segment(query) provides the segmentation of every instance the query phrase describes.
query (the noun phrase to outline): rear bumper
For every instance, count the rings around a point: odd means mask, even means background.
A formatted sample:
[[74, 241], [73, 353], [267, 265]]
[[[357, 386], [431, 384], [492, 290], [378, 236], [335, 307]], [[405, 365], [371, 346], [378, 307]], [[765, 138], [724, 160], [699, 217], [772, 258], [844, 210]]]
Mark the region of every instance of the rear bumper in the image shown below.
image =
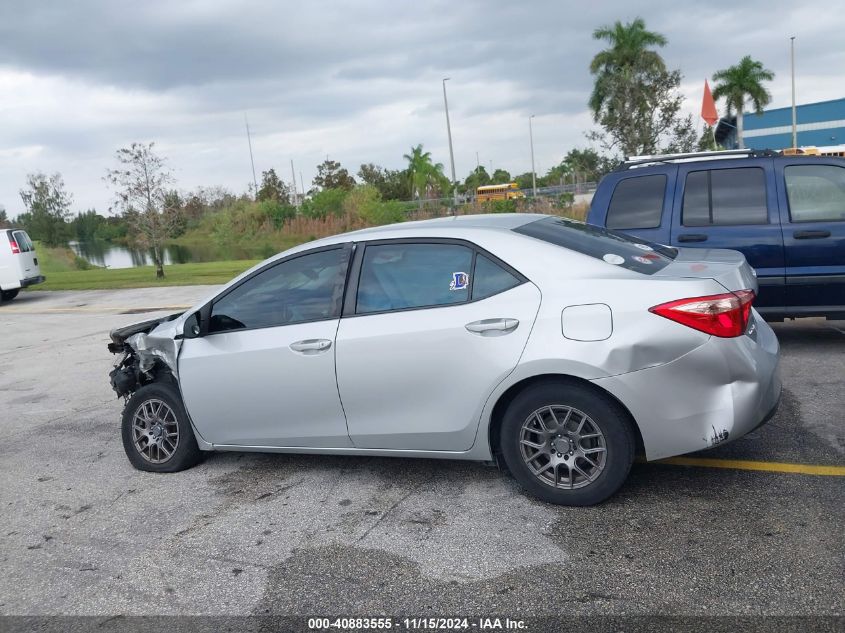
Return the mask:
[[748, 334], [732, 339], [711, 338], [707, 343], [672, 362], [660, 366], [593, 381], [619, 399], [635, 418], [643, 439], [647, 459], [652, 460], [702, 450], [737, 439], [759, 427], [775, 414], [780, 398], [782, 386], [779, 368], [779, 345], [773, 330], [756, 314]]
[[20, 287], [23, 288], [45, 282], [46, 281], [46, 277], [42, 275], [38, 275], [38, 276], [27, 278], [20, 281]]

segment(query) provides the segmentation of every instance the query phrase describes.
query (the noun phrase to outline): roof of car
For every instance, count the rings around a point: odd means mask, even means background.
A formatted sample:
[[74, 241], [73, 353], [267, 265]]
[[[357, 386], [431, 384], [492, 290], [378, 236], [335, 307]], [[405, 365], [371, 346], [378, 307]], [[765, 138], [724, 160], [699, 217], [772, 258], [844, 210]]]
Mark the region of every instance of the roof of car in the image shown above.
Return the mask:
[[372, 227], [343, 234], [347, 236], [365, 236], [371, 234], [399, 230], [412, 232], [416, 230], [423, 230], [454, 227], [455, 228], [473, 228], [511, 230], [548, 216], [541, 214], [517, 213], [508, 213], [504, 214], [484, 214], [452, 216]]

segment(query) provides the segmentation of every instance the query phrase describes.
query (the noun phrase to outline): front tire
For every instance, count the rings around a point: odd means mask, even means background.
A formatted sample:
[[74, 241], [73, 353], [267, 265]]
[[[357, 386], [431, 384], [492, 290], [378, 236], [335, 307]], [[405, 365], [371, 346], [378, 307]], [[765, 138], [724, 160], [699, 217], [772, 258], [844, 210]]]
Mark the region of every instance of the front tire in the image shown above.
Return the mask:
[[10, 301], [14, 299], [19, 294], [19, 289], [12, 289], [14, 290], [0, 291], [0, 299], [5, 302], [6, 301]]
[[152, 472], [176, 472], [195, 466], [203, 458], [177, 388], [167, 383], [152, 383], [142, 387], [134, 393], [124, 409], [122, 420], [122, 437], [124, 449], [129, 460], [136, 469]]
[[511, 473], [528, 492], [547, 502], [561, 505], [588, 506], [604, 501], [619, 489], [627, 477], [634, 457], [635, 439], [625, 411], [611, 399], [588, 387], [574, 382], [546, 382], [529, 387], [514, 398], [504, 414], [500, 436], [500, 451]]

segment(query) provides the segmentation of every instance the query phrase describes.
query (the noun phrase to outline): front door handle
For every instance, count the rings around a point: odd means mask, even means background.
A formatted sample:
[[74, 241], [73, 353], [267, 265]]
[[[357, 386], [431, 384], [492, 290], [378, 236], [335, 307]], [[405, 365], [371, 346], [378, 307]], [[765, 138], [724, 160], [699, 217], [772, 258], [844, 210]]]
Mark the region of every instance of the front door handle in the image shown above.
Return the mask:
[[677, 237], [679, 242], [702, 242], [707, 240], [708, 236], [705, 234], [681, 234]]
[[830, 237], [831, 232], [827, 230], [805, 230], [801, 231], [795, 231], [792, 236], [796, 239], [818, 239]]
[[332, 344], [332, 341], [327, 339], [307, 339], [295, 342], [290, 345], [290, 349], [297, 352], [301, 352], [305, 354], [315, 354], [326, 350], [330, 348]]
[[466, 324], [465, 327], [468, 331], [475, 334], [479, 334], [483, 336], [498, 336], [510, 333], [514, 331], [518, 326], [520, 322], [516, 319], [510, 318], [498, 318], [494, 319], [486, 319], [473, 322]]

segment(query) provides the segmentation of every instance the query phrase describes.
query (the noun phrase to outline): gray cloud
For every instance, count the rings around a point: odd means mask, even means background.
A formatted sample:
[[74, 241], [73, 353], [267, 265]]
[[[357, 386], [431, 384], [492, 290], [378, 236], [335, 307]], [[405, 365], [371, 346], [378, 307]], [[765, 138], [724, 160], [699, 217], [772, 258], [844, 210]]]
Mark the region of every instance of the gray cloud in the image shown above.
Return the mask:
[[28, 170], [61, 170], [80, 207], [106, 208], [108, 196], [100, 179], [116, 148], [134, 140], [157, 140], [170, 157], [183, 188], [218, 183], [240, 190], [250, 178], [243, 134], [243, 113], [248, 111], [260, 170], [273, 166], [286, 175], [292, 157], [309, 181], [316, 164], [330, 154], [355, 171], [360, 163], [373, 161], [397, 168], [409, 145], [423, 142], [439, 162], [447, 162], [440, 79], [447, 77], [459, 175], [475, 166], [475, 153], [516, 173], [528, 170], [527, 115], [536, 113], [535, 138], [538, 164], [548, 169], [571, 147], [587, 145], [582, 133], [591, 125], [585, 106], [592, 82], [586, 65], [601, 45], [590, 38], [594, 27], [639, 16], [670, 40], [662, 53], [668, 64], [684, 72], [688, 112], [698, 111], [702, 78], [750, 53], [778, 74], [771, 87], [775, 106], [789, 105], [788, 37], [796, 34], [799, 102], [843, 97], [845, 51], [839, 44], [845, 19], [841, 12], [783, 1], [714, 2], [702, 5], [656, 1], [594, 3], [549, 1], [516, 3], [503, 0], [411, 3], [382, 0], [295, 3], [194, 1], [54, 2], [0, 3], [0, 187], [0, 202], [15, 214], [19, 209], [18, 191]]

